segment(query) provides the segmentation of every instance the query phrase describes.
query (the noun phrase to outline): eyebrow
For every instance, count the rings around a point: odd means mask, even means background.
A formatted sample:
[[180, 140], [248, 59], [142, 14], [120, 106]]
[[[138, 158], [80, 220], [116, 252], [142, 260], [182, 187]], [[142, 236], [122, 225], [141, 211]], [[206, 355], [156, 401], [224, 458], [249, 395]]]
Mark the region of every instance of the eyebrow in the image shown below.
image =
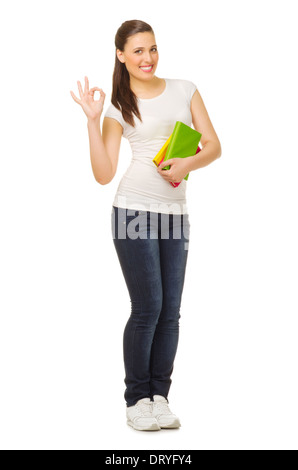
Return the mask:
[[[143, 48], [145, 47], [138, 47], [136, 48], [132, 49], [134, 50], [145, 49]], [[151, 49], [153, 47], [157, 47], [157, 45], [153, 45], [152, 47], [151, 45]]]

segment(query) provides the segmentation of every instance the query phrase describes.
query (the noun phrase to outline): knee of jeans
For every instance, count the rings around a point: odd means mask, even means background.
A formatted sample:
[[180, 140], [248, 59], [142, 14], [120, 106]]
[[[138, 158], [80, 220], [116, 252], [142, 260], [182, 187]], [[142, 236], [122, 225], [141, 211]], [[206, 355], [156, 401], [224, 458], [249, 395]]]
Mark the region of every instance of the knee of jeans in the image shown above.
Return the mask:
[[168, 301], [163, 304], [161, 312], [159, 321], [162, 322], [178, 322], [181, 317], [180, 312], [180, 308], [181, 302], [174, 302]]
[[131, 316], [133, 320], [143, 325], [156, 325], [158, 321], [162, 308], [162, 298], [157, 295], [156, 298], [146, 299], [141, 301], [137, 300], [131, 300]]

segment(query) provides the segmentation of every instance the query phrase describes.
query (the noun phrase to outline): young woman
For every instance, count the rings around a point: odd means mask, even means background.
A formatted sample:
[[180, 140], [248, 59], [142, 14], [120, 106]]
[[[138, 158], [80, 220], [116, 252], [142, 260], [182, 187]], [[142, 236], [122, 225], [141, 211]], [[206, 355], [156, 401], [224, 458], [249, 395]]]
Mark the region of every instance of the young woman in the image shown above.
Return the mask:
[[[163, 428], [179, 428], [180, 419], [169, 410], [168, 396], [175, 357], [178, 343], [180, 308], [188, 252], [189, 230], [190, 226], [186, 201], [186, 185], [192, 183], [183, 179], [190, 172], [209, 164], [221, 155], [221, 146], [196, 85], [191, 80], [160, 78], [155, 74], [159, 58], [155, 36], [150, 24], [137, 20], [123, 22], [115, 36], [115, 63], [111, 104], [105, 113], [101, 133], [100, 123], [105, 97], [103, 90], [97, 87], [89, 88], [89, 82], [86, 76], [84, 91], [78, 80], [79, 100], [71, 90], [71, 96], [81, 106], [87, 117], [92, 170], [96, 181], [103, 185], [108, 183], [115, 177], [122, 135], [129, 140], [132, 151], [132, 160], [118, 187], [112, 207], [112, 227], [114, 244], [131, 300], [131, 313], [124, 331], [125, 392], [127, 423], [137, 430], [159, 430]], [[152, 160], [172, 133], [176, 121], [181, 121], [201, 133], [201, 152], [182, 158], [172, 158], [157, 168]], [[94, 91], [100, 91], [100, 100], [94, 100]], [[176, 188], [170, 182], [181, 182]], [[170, 169], [162, 169], [169, 164]]]

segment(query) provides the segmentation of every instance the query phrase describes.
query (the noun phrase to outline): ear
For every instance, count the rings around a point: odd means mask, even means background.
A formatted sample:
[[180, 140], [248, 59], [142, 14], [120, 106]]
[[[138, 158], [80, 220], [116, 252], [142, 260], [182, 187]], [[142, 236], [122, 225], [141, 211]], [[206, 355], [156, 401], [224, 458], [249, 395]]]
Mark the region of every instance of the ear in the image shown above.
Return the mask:
[[118, 49], [117, 48], [116, 53], [118, 58], [121, 63], [124, 63], [125, 61], [123, 54], [123, 52]]

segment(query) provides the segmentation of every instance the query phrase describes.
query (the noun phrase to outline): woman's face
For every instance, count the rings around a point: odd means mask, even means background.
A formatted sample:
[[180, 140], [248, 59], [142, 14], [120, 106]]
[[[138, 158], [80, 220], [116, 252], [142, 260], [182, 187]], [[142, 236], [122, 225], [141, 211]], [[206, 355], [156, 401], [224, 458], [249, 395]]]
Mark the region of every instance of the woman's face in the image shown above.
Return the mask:
[[142, 32], [129, 37], [125, 45], [123, 53], [117, 48], [117, 55], [119, 60], [126, 65], [126, 67], [130, 75], [140, 80], [149, 80], [153, 78], [158, 63], [159, 57], [156, 44], [155, 36], [150, 32]]

